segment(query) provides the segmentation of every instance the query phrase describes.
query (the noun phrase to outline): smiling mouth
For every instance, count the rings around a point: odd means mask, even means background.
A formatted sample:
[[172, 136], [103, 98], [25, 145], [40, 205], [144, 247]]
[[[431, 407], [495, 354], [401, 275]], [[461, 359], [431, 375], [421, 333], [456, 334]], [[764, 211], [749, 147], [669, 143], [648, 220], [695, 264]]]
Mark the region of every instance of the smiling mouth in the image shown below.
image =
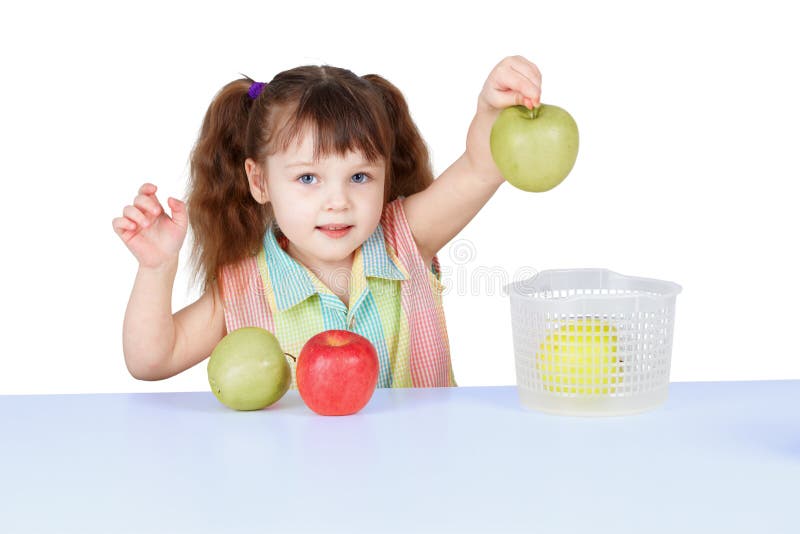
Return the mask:
[[317, 229], [331, 231], [342, 230], [347, 229], [352, 227], [352, 225], [332, 225], [330, 226], [320, 226], [316, 227]]

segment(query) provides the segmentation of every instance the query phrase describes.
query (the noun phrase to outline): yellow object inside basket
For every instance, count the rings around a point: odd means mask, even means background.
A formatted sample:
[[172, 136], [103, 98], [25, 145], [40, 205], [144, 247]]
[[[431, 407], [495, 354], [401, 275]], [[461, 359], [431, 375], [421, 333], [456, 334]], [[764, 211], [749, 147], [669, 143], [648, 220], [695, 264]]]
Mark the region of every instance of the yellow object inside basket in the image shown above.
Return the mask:
[[547, 391], [562, 393], [583, 394], [587, 395], [616, 393], [617, 388], [609, 385], [622, 383], [621, 362], [617, 355], [617, 329], [605, 320], [592, 318], [565, 320], [562, 326], [547, 336], [536, 355], [536, 368]]

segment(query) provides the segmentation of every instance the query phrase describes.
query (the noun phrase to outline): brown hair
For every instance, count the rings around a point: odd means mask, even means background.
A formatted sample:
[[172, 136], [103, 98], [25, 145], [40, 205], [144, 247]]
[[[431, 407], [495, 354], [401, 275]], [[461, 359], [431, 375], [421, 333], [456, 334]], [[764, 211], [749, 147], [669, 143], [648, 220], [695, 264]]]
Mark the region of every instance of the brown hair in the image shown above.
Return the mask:
[[405, 99], [395, 86], [380, 76], [372, 74], [359, 77], [348, 70], [330, 66], [304, 66], [278, 73], [255, 100], [248, 93], [253, 80], [246, 76], [225, 85], [214, 97], [207, 111], [196, 143], [190, 157], [190, 179], [187, 208], [193, 235], [192, 256], [194, 282], [201, 278], [204, 292], [214, 283], [220, 266], [236, 262], [258, 252], [265, 232], [274, 217], [270, 204], [260, 204], [252, 197], [244, 165], [246, 159], [251, 158], [264, 168], [268, 156], [289, 147], [307, 127], [311, 127], [315, 137], [314, 158], [335, 154], [343, 156], [349, 151], [360, 151], [371, 162], [383, 159], [386, 163], [385, 202], [423, 190], [432, 183], [433, 177], [428, 150], [410, 115]]

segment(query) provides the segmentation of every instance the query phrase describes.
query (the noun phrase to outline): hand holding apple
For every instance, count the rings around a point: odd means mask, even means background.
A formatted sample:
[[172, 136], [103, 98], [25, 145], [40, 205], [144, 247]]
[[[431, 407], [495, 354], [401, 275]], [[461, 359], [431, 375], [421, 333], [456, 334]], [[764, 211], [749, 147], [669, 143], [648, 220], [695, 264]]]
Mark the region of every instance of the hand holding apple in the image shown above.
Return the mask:
[[377, 385], [379, 366], [377, 351], [368, 339], [356, 333], [345, 330], [328, 330], [311, 337], [304, 345], [298, 357], [296, 371], [296, 382], [301, 397], [309, 408], [320, 415], [348, 415], [358, 412], [368, 403]]
[[495, 121], [502, 110], [515, 105], [522, 105], [530, 109], [540, 105], [541, 87], [541, 74], [537, 66], [522, 56], [512, 56], [504, 59], [494, 67], [484, 84], [478, 99], [477, 111], [468, 131], [465, 157], [471, 167], [472, 174], [484, 180], [495, 181], [499, 186], [504, 180], [501, 171], [495, 163], [490, 148], [490, 134]]

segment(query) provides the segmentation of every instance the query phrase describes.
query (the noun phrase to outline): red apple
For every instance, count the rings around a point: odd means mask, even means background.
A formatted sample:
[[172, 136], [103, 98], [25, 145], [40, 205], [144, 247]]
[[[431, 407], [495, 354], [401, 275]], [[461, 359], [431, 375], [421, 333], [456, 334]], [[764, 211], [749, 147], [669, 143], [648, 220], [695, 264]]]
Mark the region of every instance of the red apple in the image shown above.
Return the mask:
[[298, 357], [296, 369], [296, 382], [300, 395], [309, 408], [320, 415], [348, 415], [356, 413], [368, 403], [377, 385], [379, 366], [377, 351], [368, 339], [356, 333], [344, 330], [328, 330], [311, 337], [304, 345]]

